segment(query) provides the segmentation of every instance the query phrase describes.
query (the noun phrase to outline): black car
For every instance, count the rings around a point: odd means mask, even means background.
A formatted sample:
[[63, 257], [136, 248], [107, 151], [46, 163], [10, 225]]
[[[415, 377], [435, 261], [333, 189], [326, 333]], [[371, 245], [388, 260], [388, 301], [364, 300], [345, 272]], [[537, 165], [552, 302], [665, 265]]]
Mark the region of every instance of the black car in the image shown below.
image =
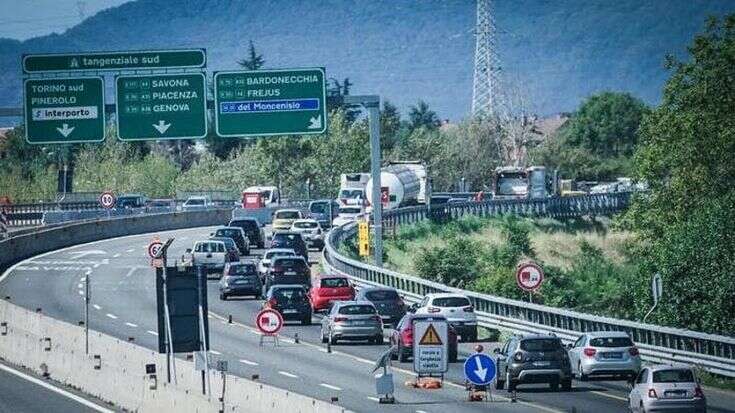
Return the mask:
[[226, 301], [228, 297], [237, 296], [246, 296], [251, 295], [258, 299], [262, 297], [262, 287], [260, 277], [258, 276], [256, 263], [252, 261], [244, 261], [246, 262], [230, 263], [226, 264], [223, 272], [223, 276], [219, 283], [220, 299]]
[[312, 318], [312, 308], [306, 290], [300, 285], [287, 285], [275, 285], [269, 288], [267, 292], [264, 307], [271, 308], [279, 312], [282, 316], [284, 320], [297, 320], [306, 325], [310, 325]]
[[308, 248], [301, 234], [296, 232], [284, 231], [286, 232], [277, 232], [273, 234], [272, 239], [271, 248], [284, 248], [293, 249], [297, 255], [302, 256], [308, 263]]
[[549, 383], [551, 390], [557, 390], [560, 384], [563, 390], [570, 390], [572, 383], [571, 366], [567, 351], [558, 336], [531, 334], [522, 336], [515, 336], [511, 338], [499, 349], [495, 349], [497, 374], [496, 389], [502, 389], [507, 384], [509, 392], [513, 392], [518, 384], [533, 383]]
[[392, 288], [379, 287], [363, 288], [357, 293], [355, 301], [369, 301], [373, 303], [384, 322], [395, 326], [406, 313], [406, 306], [396, 290]]
[[311, 288], [311, 272], [308, 263], [302, 257], [294, 256], [286, 256], [282, 257], [275, 257], [272, 261], [265, 278], [264, 286], [266, 291], [272, 286], [278, 284], [285, 284], [300, 285], [307, 290]]
[[240, 262], [240, 255], [239, 250], [235, 242], [232, 238], [226, 237], [211, 237], [208, 239], [215, 241], [223, 241], [228, 252], [227, 257], [227, 262]]
[[249, 239], [245, 236], [244, 232], [241, 228], [237, 227], [221, 227], [216, 229], [212, 236], [215, 237], [225, 237], [232, 238], [235, 242], [238, 248], [241, 255], [250, 255], [250, 244]]
[[242, 229], [248, 238], [251, 245], [256, 246], [261, 249], [265, 247], [265, 236], [262, 228], [259, 222], [256, 218], [247, 218], [241, 218], [233, 219], [229, 222], [228, 227], [238, 227]]

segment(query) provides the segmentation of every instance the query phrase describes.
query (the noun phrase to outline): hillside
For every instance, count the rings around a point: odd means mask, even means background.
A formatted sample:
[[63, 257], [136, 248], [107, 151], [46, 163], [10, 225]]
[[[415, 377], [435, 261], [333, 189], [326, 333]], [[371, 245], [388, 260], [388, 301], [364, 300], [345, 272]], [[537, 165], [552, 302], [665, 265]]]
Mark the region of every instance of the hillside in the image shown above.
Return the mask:
[[[204, 47], [208, 50], [209, 70], [233, 69], [251, 38], [265, 57], [267, 67], [325, 66], [330, 77], [341, 79], [348, 77], [355, 85], [351, 93], [377, 93], [399, 105], [402, 110], [422, 98], [443, 117], [458, 120], [469, 111], [471, 96], [475, 8], [472, 0], [324, 0], [317, 8], [314, 1], [276, 0], [188, 0], [174, 1], [140, 0], [98, 13], [66, 32], [22, 41], [0, 39], [0, 107], [21, 104], [20, 59], [21, 53], [192, 47]], [[728, 0], [695, 1], [587, 0], [497, 0], [496, 22], [499, 28], [500, 53], [507, 81], [516, 85], [530, 108], [540, 114], [574, 110], [584, 96], [603, 89], [629, 91], [650, 103], [657, 102], [666, 74], [662, 64], [665, 53], [681, 54], [695, 32], [701, 30], [706, 16], [735, 11], [735, 3]]]

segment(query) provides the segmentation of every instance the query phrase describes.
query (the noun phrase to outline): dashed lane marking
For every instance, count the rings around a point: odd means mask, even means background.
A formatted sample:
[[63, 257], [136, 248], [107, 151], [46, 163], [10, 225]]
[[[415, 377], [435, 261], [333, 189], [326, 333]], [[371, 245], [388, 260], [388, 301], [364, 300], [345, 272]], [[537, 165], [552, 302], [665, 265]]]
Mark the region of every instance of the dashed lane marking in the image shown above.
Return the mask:
[[331, 385], [326, 383], [321, 383], [320, 386], [331, 389], [332, 390], [339, 391], [343, 390], [342, 389], [336, 386]]
[[131, 253], [135, 251], [135, 250], [136, 249], [132, 248], [125, 251], [128, 253]]
[[375, 402], [379, 402], [380, 400], [378, 398], [370, 396], [367, 396], [367, 400], [368, 399]]
[[278, 373], [281, 375], [291, 378], [298, 378], [298, 376], [294, 374], [284, 371], [279, 371]]
[[217, 355], [221, 355], [222, 353], [218, 351], [214, 350], [210, 350], [210, 353]]
[[102, 307], [96, 304], [93, 304], [93, 307], [97, 310], [101, 310], [102, 308]]
[[239, 362], [250, 366], [258, 366], [259, 364], [259, 363], [251, 361], [244, 359], [240, 359]]
[[109, 313], [108, 313], [105, 315], [109, 318], [113, 319], [117, 319], [118, 317], [113, 314]]
[[154, 336], [158, 336], [158, 333], [150, 330], [149, 330], [146, 332]]
[[113, 255], [113, 258], [119, 258], [121, 255], [121, 253], [117, 253]]
[[133, 323], [126, 322], [125, 324], [130, 327], [135, 328], [139, 326]]
[[627, 398], [620, 396], [599, 391], [591, 391], [590, 393], [596, 394], [602, 396], [618, 400], [627, 402], [628, 400]]

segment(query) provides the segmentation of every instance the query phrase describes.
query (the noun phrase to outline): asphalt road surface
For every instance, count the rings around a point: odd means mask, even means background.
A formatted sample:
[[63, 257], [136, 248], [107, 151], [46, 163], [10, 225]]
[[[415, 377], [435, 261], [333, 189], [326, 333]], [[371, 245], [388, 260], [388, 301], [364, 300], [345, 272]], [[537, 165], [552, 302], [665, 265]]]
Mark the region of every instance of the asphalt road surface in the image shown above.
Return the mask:
[[[519, 386], [518, 402], [511, 402], [507, 391], [494, 391], [492, 402], [467, 402], [462, 364], [471, 344], [461, 345], [460, 362], [451, 364], [442, 389], [433, 390], [415, 389], [404, 385], [414, 378], [410, 363], [393, 363], [397, 405], [378, 405], [372, 368], [374, 361], [388, 349], [387, 345], [337, 344], [329, 354], [321, 342], [319, 330], [321, 315], [315, 315], [312, 326], [289, 324], [282, 330], [280, 346], [259, 345], [260, 337], [254, 327], [254, 316], [262, 308], [262, 301], [247, 298], [224, 301], [219, 300], [216, 280], [210, 280], [208, 290], [212, 357], [229, 360], [229, 373], [248, 378], [257, 373], [259, 381], [324, 400], [337, 396], [339, 405], [358, 412], [484, 412], [491, 410], [498, 412], [593, 412], [598, 413], [626, 411], [627, 383], [605, 381], [575, 382], [571, 392], [553, 392], [545, 385]], [[91, 289], [90, 328], [123, 339], [134, 336], [136, 344], [157, 349], [156, 299], [154, 278], [145, 249], [153, 234], [146, 234], [95, 242], [40, 255], [17, 265], [0, 278], [0, 297], [10, 296], [12, 302], [30, 309], [41, 307], [45, 314], [74, 324], [83, 319], [83, 289], [85, 277], [90, 277]], [[197, 240], [207, 238], [211, 227], [157, 233], [162, 239], [175, 235], [176, 240], [169, 250], [169, 261], [178, 257]], [[735, 412], [735, 394], [706, 389], [709, 412]], [[312, 252], [313, 274], [319, 273], [319, 253]], [[253, 250], [251, 258], [257, 258], [263, 250]], [[0, 403], [7, 398], [0, 388]], [[231, 314], [233, 323], [227, 321]], [[294, 342], [298, 333], [299, 343]]]

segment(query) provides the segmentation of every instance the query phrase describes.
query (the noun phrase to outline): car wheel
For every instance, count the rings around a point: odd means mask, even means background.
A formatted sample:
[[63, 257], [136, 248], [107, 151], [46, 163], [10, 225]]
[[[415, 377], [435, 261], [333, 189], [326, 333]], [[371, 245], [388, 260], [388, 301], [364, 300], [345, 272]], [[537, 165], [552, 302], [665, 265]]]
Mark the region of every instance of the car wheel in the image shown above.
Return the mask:
[[265, 243], [263, 242], [259, 242], [258, 244], [258, 248], [260, 249], [264, 249], [265, 247]]
[[571, 378], [569, 379], [562, 380], [561, 385], [562, 390], [565, 391], [571, 391], [572, 389], [572, 382]]
[[398, 348], [398, 361], [401, 362], [406, 362], [408, 361], [408, 357], [405, 351], [404, 350], [403, 346], [399, 343]]
[[500, 372], [498, 371], [496, 366], [496, 376], [495, 387], [497, 390], [501, 390], [504, 388], [505, 384], [505, 380], [500, 380]]
[[329, 343], [332, 345], [336, 345], [337, 343], [337, 338], [332, 335], [331, 331], [330, 330], [329, 337]]
[[310, 313], [302, 320], [301, 324], [304, 325], [311, 325], [312, 317], [311, 313]]
[[578, 363], [578, 376], [580, 381], [586, 381], [589, 379], [588, 375], [584, 374], [580, 363], [579, 365]]
[[321, 340], [324, 344], [328, 343], [328, 338], [324, 333], [323, 329], [322, 327], [321, 334]]
[[506, 372], [506, 378], [507, 388], [508, 392], [512, 392], [516, 390], [517, 383], [511, 380], [509, 372]]
[[[398, 355], [397, 348], [392, 346], [391, 352], [390, 355], [390, 359], [394, 361], [398, 359]], [[393, 344], [392, 341], [391, 339], [391, 344]]]
[[457, 351], [451, 351], [450, 349], [448, 361], [451, 363], [456, 363], [458, 359]]
[[558, 391], [559, 387], [559, 382], [557, 381], [553, 381], [549, 383], [549, 388], [553, 391]]
[[463, 341], [468, 342], [476, 342], [478, 334], [476, 328], [475, 330], [467, 334], [466, 341], [463, 336]]
[[227, 300], [227, 298], [225, 294], [220, 294], [220, 300]]
[[384, 343], [383, 336], [379, 334], [373, 340], [374, 344], [381, 345]]

